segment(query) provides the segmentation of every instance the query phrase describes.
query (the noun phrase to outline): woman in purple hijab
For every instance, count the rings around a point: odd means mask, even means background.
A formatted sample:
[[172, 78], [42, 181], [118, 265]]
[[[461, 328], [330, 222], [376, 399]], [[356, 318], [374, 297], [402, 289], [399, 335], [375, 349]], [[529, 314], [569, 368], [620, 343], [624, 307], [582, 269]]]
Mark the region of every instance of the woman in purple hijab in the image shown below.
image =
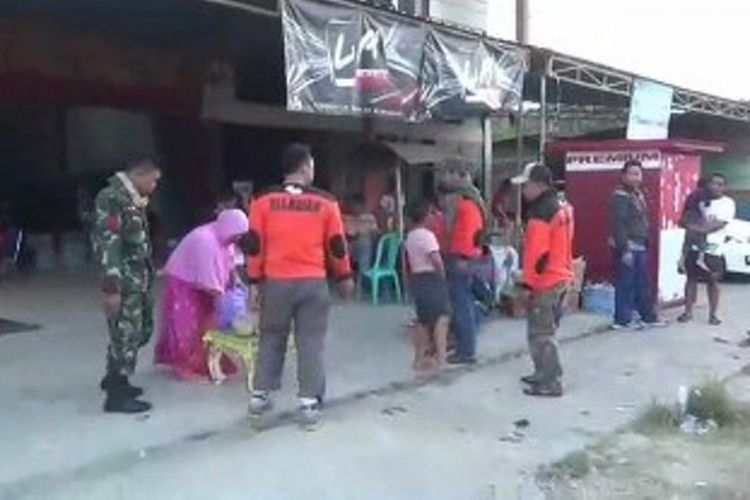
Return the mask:
[[[220, 212], [215, 221], [198, 227], [185, 236], [168, 260], [165, 270], [166, 280], [162, 309], [160, 331], [155, 353], [155, 363], [170, 366], [178, 375], [189, 377], [205, 377], [209, 375], [207, 361], [208, 353], [203, 341], [204, 334], [217, 326], [217, 302], [237, 281], [235, 270], [238, 252], [236, 245], [240, 238], [248, 232], [248, 218], [241, 210], [231, 209]], [[222, 364], [223, 373], [232, 373], [235, 369], [229, 359], [223, 359]]]

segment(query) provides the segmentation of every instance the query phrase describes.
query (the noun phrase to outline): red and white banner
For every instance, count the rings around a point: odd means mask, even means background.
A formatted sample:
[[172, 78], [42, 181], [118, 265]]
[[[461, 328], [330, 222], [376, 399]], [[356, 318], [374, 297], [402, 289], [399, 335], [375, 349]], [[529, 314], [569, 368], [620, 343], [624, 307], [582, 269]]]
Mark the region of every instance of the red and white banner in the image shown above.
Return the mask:
[[628, 160], [637, 160], [641, 162], [644, 169], [656, 169], [661, 167], [662, 163], [662, 154], [657, 150], [651, 150], [639, 151], [611, 151], [569, 152], [566, 156], [566, 171], [572, 172], [595, 171], [607, 171], [620, 170]]

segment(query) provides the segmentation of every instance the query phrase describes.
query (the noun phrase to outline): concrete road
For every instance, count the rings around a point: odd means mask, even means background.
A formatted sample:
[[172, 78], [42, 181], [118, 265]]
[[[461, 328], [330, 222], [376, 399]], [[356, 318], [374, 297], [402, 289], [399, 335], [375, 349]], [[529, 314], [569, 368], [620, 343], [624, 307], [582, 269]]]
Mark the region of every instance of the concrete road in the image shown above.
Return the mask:
[[[679, 386], [730, 375], [749, 363], [750, 351], [737, 347], [746, 330], [746, 287], [738, 284], [727, 289], [724, 326], [712, 328], [699, 318], [694, 325], [676, 325], [661, 330], [583, 335], [601, 323], [603, 319], [577, 315], [566, 319], [562, 351], [566, 373], [567, 397], [553, 401], [523, 397], [516, 378], [528, 370], [528, 360], [516, 356], [523, 345], [523, 324], [505, 321], [488, 325], [482, 335], [483, 364], [472, 371], [453, 371], [427, 384], [414, 379], [408, 369], [409, 347], [399, 327], [409, 312], [401, 308], [348, 308], [337, 310], [328, 348], [332, 403], [323, 426], [315, 432], [302, 431], [282, 415], [271, 418], [271, 428], [258, 432], [245, 419], [245, 392], [239, 384], [218, 387], [178, 382], [148, 367], [141, 379], [157, 408], [147, 419], [101, 415], [95, 386], [102, 364], [103, 342], [91, 284], [65, 281], [52, 284], [1, 289], [0, 315], [45, 322], [44, 331], [0, 338], [0, 364], [5, 375], [0, 381], [0, 451], [0, 498], [184, 499], [201, 498], [450, 499], [537, 498], [531, 477], [537, 466], [555, 460], [627, 424], [653, 398], [672, 400]], [[294, 408], [292, 388], [281, 394], [279, 413]], [[513, 422], [528, 419], [529, 427], [518, 430]], [[45, 299], [32, 308], [25, 306], [33, 297]]]

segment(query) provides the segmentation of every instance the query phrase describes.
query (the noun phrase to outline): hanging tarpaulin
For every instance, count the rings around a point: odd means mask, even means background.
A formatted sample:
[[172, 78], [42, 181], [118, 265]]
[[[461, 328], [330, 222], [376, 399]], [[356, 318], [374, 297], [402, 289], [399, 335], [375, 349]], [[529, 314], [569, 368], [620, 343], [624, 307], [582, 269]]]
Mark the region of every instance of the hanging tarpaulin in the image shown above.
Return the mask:
[[282, 0], [282, 7], [287, 79], [287, 106], [289, 110], [316, 113], [346, 115], [376, 115], [418, 120], [434, 117], [459, 117], [473, 114], [514, 109], [521, 94], [526, 54], [517, 48], [508, 48], [435, 30], [418, 21], [399, 17], [388, 13], [342, 5], [324, 0]]
[[402, 20], [390, 16], [369, 12], [364, 15], [365, 29], [357, 78], [357, 90], [363, 113], [397, 116], [410, 120], [417, 119], [416, 113], [418, 109], [420, 92], [419, 88], [422, 52], [426, 36], [426, 32], [422, 25], [414, 21]]
[[287, 106], [289, 110], [329, 114], [353, 114], [355, 101], [354, 88], [357, 54], [350, 51], [360, 41], [362, 32], [362, 13], [356, 10], [320, 2], [301, 2], [283, 1], [282, 6], [282, 16], [285, 50], [287, 93]]
[[382, 115], [413, 119], [418, 97], [418, 87], [422, 48], [425, 37], [424, 29], [417, 23], [319, 1], [284, 1], [282, 5], [285, 46], [287, 85], [287, 105], [290, 110], [330, 114], [356, 115], [363, 114]]
[[427, 40], [422, 75], [422, 99], [423, 109], [427, 117], [453, 118], [495, 112], [502, 110], [516, 110], [522, 96], [523, 80], [526, 64], [524, 55], [516, 48], [508, 48], [479, 39], [466, 37], [436, 29], [431, 30]]

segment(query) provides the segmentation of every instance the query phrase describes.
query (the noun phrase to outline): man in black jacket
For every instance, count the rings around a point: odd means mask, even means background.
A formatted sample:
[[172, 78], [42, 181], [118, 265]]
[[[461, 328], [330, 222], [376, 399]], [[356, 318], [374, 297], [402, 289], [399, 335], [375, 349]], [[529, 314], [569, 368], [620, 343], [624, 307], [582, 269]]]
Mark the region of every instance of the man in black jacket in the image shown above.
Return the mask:
[[[637, 159], [626, 162], [622, 170], [622, 183], [613, 193], [610, 204], [610, 214], [611, 230], [610, 245], [613, 251], [615, 267], [615, 313], [613, 329], [625, 329], [637, 326], [665, 326], [664, 322], [658, 319], [651, 291], [651, 282], [648, 259], [649, 237], [649, 223], [648, 208], [645, 197], [640, 188], [643, 176], [643, 166]], [[633, 322], [633, 312], [638, 311], [641, 323], [637, 324]]]

